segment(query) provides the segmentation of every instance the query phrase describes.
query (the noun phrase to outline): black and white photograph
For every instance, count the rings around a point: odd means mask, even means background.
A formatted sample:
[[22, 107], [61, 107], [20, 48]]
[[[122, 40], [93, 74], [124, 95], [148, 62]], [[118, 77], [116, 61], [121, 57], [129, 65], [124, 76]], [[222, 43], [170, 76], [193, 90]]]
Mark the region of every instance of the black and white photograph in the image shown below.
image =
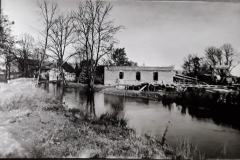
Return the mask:
[[240, 159], [240, 0], [0, 0], [0, 158], [73, 158], [96, 159], [161, 159], [175, 160]]

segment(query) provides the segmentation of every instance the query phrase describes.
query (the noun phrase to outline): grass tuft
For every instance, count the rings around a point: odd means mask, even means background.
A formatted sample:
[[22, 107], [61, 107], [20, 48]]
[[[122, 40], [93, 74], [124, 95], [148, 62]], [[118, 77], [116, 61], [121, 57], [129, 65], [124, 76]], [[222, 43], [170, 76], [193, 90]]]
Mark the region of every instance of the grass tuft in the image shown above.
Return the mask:
[[175, 159], [180, 160], [188, 159], [195, 160], [205, 160], [206, 158], [204, 154], [200, 152], [197, 146], [191, 143], [189, 139], [188, 138], [184, 138], [180, 140], [179, 140], [175, 148], [175, 151], [176, 155]]

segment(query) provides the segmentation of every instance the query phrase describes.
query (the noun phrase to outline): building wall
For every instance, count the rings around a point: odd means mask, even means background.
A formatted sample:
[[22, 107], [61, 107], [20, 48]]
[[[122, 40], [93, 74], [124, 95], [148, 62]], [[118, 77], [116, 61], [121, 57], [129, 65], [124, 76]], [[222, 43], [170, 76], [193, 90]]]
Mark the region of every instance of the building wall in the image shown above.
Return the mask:
[[[172, 84], [173, 82], [173, 77], [175, 73], [173, 70], [161, 70], [157, 68], [153, 69], [155, 68], [151, 67], [151, 70], [145, 70], [141, 68], [134, 68], [131, 70], [124, 70], [123, 68], [119, 68], [119, 70], [115, 68], [116, 69], [112, 70], [108, 68], [105, 68], [104, 75], [104, 84], [107, 85], [116, 85], [120, 84], [131, 85], [135, 85], [146, 82], [148, 83], [155, 84]], [[136, 80], [136, 72], [140, 72], [141, 74], [141, 79], [140, 81]], [[153, 76], [154, 72], [158, 72], [158, 81], [154, 81]], [[119, 79], [119, 72], [123, 72], [124, 74], [124, 75], [123, 79]]]
[[[57, 69], [51, 69], [49, 72], [49, 81], [55, 81], [60, 80], [61, 75], [60, 77], [60, 71]], [[73, 73], [71, 73], [64, 71], [65, 77], [66, 80], [69, 81], [75, 81], [75, 74]]]
[[73, 73], [65, 72], [64, 70], [65, 78], [67, 81], [75, 81], [75, 74]]
[[60, 74], [60, 72], [56, 69], [54, 68], [50, 70], [49, 73], [49, 81], [55, 81], [59, 80]]

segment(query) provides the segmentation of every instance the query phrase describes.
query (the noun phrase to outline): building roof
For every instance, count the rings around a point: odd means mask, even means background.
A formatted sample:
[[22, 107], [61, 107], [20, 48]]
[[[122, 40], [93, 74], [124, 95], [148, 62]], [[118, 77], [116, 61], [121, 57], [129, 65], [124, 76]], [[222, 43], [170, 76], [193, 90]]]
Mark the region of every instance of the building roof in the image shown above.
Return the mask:
[[75, 73], [75, 69], [68, 63], [66, 61], [63, 65], [63, 69], [67, 72], [71, 73]]
[[174, 66], [158, 67], [142, 66], [106, 66], [105, 68], [112, 71], [117, 71], [121, 70], [126, 71], [172, 71], [174, 70]]

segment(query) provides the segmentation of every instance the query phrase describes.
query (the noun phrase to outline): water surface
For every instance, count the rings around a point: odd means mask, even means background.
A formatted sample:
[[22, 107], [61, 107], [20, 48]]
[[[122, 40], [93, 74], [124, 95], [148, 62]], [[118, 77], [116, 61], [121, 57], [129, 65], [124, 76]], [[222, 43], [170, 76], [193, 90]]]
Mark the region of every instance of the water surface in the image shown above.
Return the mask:
[[136, 130], [138, 134], [144, 134], [146, 133], [158, 136], [162, 136], [167, 125], [169, 125], [167, 136], [167, 143], [174, 145], [181, 139], [187, 138], [209, 157], [215, 158], [219, 156], [230, 158], [240, 158], [240, 131], [238, 113], [219, 112], [202, 109], [193, 109], [193, 107], [188, 107], [175, 104], [177, 103], [164, 104], [160, 102], [136, 98], [130, 98], [105, 94], [100, 92], [96, 92], [93, 97], [94, 101], [90, 110], [86, 107], [88, 102], [88, 97], [77, 88], [66, 88], [63, 90], [56, 87], [55, 85], [49, 84], [47, 90], [62, 100], [70, 108], [77, 108], [88, 113], [98, 117], [107, 112], [126, 119], [128, 125]]

